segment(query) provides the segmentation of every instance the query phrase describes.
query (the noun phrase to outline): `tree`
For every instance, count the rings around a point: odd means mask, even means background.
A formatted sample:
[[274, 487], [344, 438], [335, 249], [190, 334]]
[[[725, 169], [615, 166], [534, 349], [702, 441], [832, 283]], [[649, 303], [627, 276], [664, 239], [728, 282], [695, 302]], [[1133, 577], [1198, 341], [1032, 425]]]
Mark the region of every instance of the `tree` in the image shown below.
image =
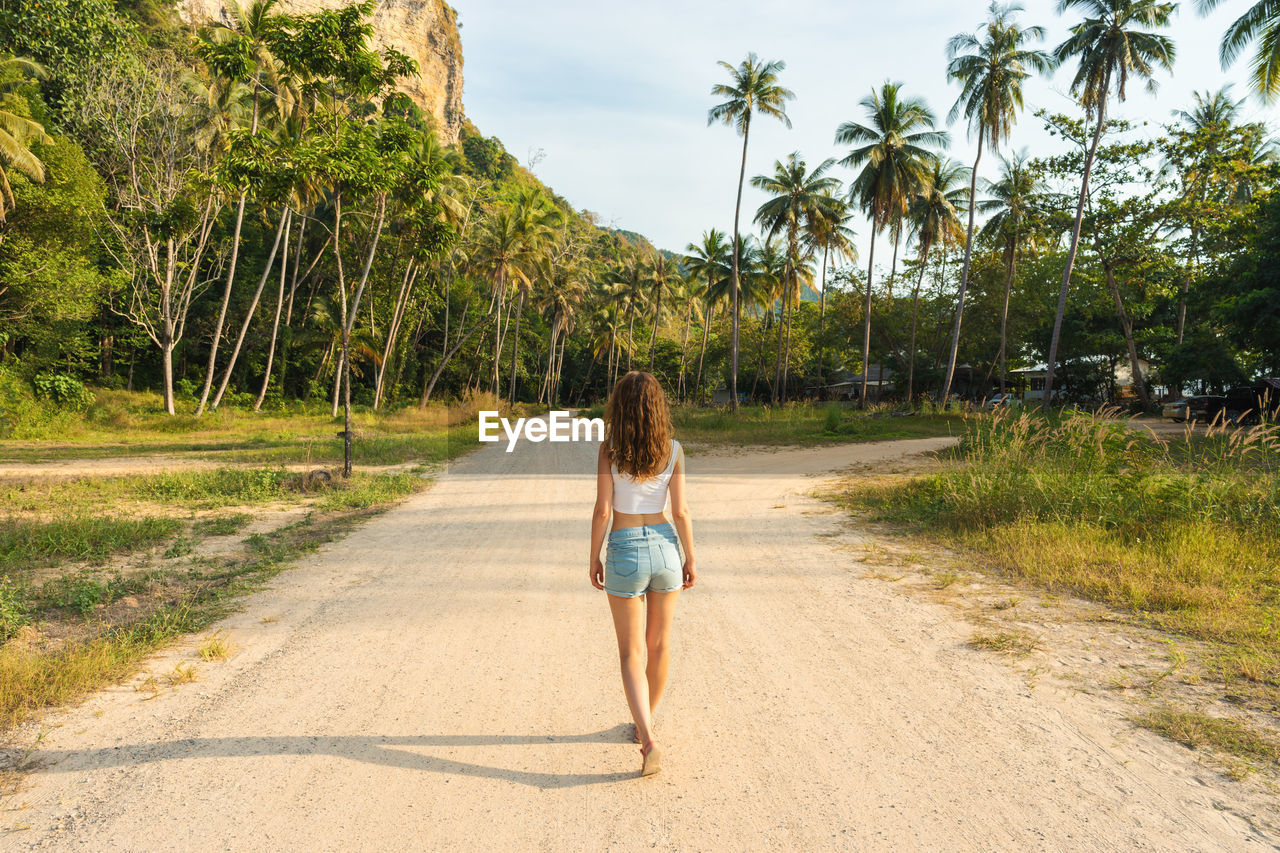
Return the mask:
[[977, 137], [978, 147], [971, 170], [965, 245], [949, 359], [941, 396], [944, 402], [948, 399], [955, 370], [971, 263], [977, 193], [978, 168], [986, 142], [995, 153], [1010, 134], [1023, 105], [1023, 83], [1034, 72], [1046, 73], [1052, 70], [1053, 62], [1046, 52], [1023, 48], [1028, 41], [1044, 39], [1044, 28], [1037, 26], [1023, 28], [1014, 20], [1021, 7], [1015, 4], [1001, 5], [995, 0], [989, 6], [988, 19], [977, 34], [964, 33], [954, 36], [948, 44], [948, 78], [961, 83], [962, 91], [948, 117], [953, 122], [962, 112], [968, 120], [969, 132]]
[[970, 197], [963, 183], [969, 176], [969, 169], [949, 158], [933, 158], [933, 166], [925, 188], [913, 199], [908, 211], [908, 218], [915, 232], [918, 249], [918, 272], [912, 298], [912, 315], [908, 362], [907, 401], [912, 404], [914, 397], [914, 382], [916, 362], [919, 296], [931, 249], [938, 245], [946, 246], [959, 243], [966, 236], [956, 208]]
[[112, 239], [103, 243], [130, 279], [123, 304], [112, 303], [110, 308], [140, 328], [161, 351], [164, 405], [167, 414], [175, 414], [173, 387], [173, 351], [184, 335], [192, 300], [218, 270], [204, 262], [221, 204], [211, 177], [213, 162], [190, 131], [191, 94], [183, 81], [183, 70], [171, 62], [155, 58], [147, 63], [133, 62], [97, 66], [86, 71], [84, 97], [77, 100], [74, 121], [89, 150], [97, 153], [97, 165], [107, 184], [111, 201], [106, 218]]
[[1172, 40], [1162, 34], [1134, 28], [1140, 26], [1157, 28], [1167, 26], [1175, 8], [1176, 3], [1161, 3], [1154, 0], [1059, 0], [1059, 12], [1080, 8], [1087, 17], [1071, 29], [1071, 36], [1055, 48], [1054, 57], [1060, 63], [1077, 57], [1078, 65], [1070, 90], [1077, 96], [1094, 125], [1093, 140], [1084, 161], [1079, 196], [1047, 356], [1047, 371], [1043, 404], [1046, 409], [1051, 405], [1055, 367], [1062, 326], [1088, 193], [1090, 175], [1107, 117], [1106, 110], [1113, 88], [1119, 100], [1124, 101], [1130, 74], [1147, 81], [1149, 90], [1155, 86], [1154, 75], [1157, 65], [1171, 71], [1176, 51]]
[[37, 182], [43, 182], [45, 176], [44, 165], [31, 149], [31, 144], [52, 142], [43, 125], [30, 117], [26, 101], [17, 90], [32, 80], [41, 79], [47, 75], [39, 64], [25, 60], [9, 57], [0, 59], [0, 226], [4, 223], [8, 213], [15, 203], [7, 169], [19, 171]]
[[821, 248], [822, 254], [818, 334], [819, 348], [816, 380], [819, 385], [823, 384], [825, 355], [823, 336], [827, 305], [827, 280], [828, 262], [846, 260], [853, 263], [857, 263], [857, 248], [853, 241], [856, 235], [847, 223], [852, 219], [852, 213], [847, 202], [834, 195], [827, 199], [822, 209], [806, 222], [806, 234], [813, 251]]
[[997, 180], [987, 183], [986, 190], [989, 198], [979, 203], [979, 209], [990, 217], [982, 229], [981, 237], [1002, 243], [1006, 273], [1001, 315], [1000, 342], [997, 358], [1000, 369], [1000, 392], [1005, 393], [1007, 372], [1007, 329], [1011, 292], [1015, 278], [1020, 243], [1031, 233], [1033, 212], [1044, 188], [1037, 174], [1029, 167], [1024, 149], [1010, 158], [1001, 158], [1001, 174]]
[[[1255, 92], [1267, 103], [1271, 103], [1280, 92], [1280, 4], [1273, 0], [1259, 0], [1229, 26], [1222, 39], [1220, 46], [1220, 61], [1224, 69], [1233, 64], [1248, 45], [1254, 41], [1258, 43], [1251, 65], [1251, 76]], [[1197, 4], [1202, 14], [1217, 7], [1222, 0], [1198, 0]]]
[[[784, 398], [793, 305], [800, 297], [799, 269], [803, 252], [811, 247], [802, 240], [808, 222], [833, 216], [833, 194], [839, 190], [839, 180], [825, 175], [834, 164], [834, 160], [828, 159], [809, 171], [797, 152], [792, 152], [785, 161], [776, 161], [774, 174], [755, 176], [750, 183], [773, 197], [762, 204], [753, 220], [764, 227], [771, 238], [782, 235], [785, 241], [786, 263], [782, 295], [782, 311], [784, 316], [779, 322], [776, 371], [772, 399], [775, 404]], [[787, 348], [783, 344], [783, 329], [785, 325]]]
[[705, 306], [702, 337], [695, 386], [701, 393], [704, 362], [710, 327], [714, 319], [715, 310], [719, 300], [716, 293], [718, 286], [729, 279], [731, 262], [730, 249], [723, 232], [713, 228], [704, 233], [701, 243], [688, 243], [684, 264], [690, 275], [705, 279], [706, 286], [702, 293]]
[[742, 192], [745, 179], [746, 156], [752, 114], [757, 112], [778, 119], [789, 129], [791, 122], [785, 111], [785, 102], [795, 98], [794, 92], [777, 84], [778, 76], [785, 67], [785, 61], [762, 62], [753, 51], [736, 68], [724, 61], [718, 62], [731, 76], [730, 84], [714, 84], [710, 94], [727, 99], [708, 111], [708, 125], [718, 121], [734, 128], [744, 138], [735, 208], [732, 242], [731, 293], [732, 327], [731, 342], [730, 394], [732, 410], [736, 411], [738, 404], [737, 380], [738, 376], [740, 312], [740, 239], [739, 224]]
[[[257, 136], [260, 120], [260, 101], [265, 80], [279, 80], [271, 45], [279, 38], [279, 23], [270, 12], [277, 0], [253, 0], [246, 9], [237, 0], [230, 4], [232, 19], [230, 26], [218, 24], [210, 28], [198, 42], [197, 52], [229, 91], [238, 84], [248, 87], [252, 102], [249, 137]], [[195, 414], [200, 417], [206, 408], [217, 364], [217, 354], [230, 300], [240, 253], [241, 233], [249, 188], [245, 183], [239, 189], [229, 260], [220, 308], [211, 342], [205, 379]], [[283, 227], [285, 217], [282, 211], [280, 223]]]
[[849, 197], [851, 203], [859, 205], [870, 220], [872, 229], [865, 296], [861, 404], [865, 407], [870, 357], [872, 301], [875, 239], [878, 233], [896, 217], [905, 215], [911, 200], [926, 186], [934, 157], [933, 148], [945, 146], [949, 140], [947, 132], [936, 129], [937, 119], [922, 99], [903, 97], [902, 83], [887, 82], [860, 101], [870, 123], [866, 125], [851, 121], [839, 125], [835, 137], [836, 144], [858, 145], [839, 162], [845, 167], [861, 169], [850, 186]]

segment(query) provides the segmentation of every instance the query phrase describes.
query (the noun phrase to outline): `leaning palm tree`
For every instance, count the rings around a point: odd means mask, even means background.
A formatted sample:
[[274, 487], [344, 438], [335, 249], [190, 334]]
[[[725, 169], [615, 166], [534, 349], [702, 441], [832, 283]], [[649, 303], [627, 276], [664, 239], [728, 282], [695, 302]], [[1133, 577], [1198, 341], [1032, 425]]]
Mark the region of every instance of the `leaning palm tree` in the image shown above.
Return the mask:
[[1059, 13], [1078, 8], [1084, 11], [1086, 18], [1072, 28], [1070, 37], [1055, 48], [1054, 57], [1059, 62], [1078, 57], [1078, 68], [1070, 87], [1094, 122], [1093, 138], [1084, 161], [1080, 192], [1048, 352], [1043, 406], [1048, 409], [1052, 397], [1056, 358], [1074, 263], [1077, 254], [1091, 171], [1106, 121], [1106, 109], [1113, 87], [1120, 101], [1125, 101], [1126, 87], [1130, 75], [1147, 80], [1148, 90], [1155, 87], [1153, 76], [1158, 66], [1171, 71], [1176, 52], [1173, 41], [1163, 34], [1134, 28], [1138, 26], [1156, 28], [1167, 26], [1177, 4], [1152, 0], [1059, 0]]
[[637, 310], [645, 306], [648, 283], [648, 270], [644, 259], [636, 253], [624, 260], [620, 267], [611, 273], [610, 283], [614, 286], [613, 290], [614, 298], [621, 304], [625, 304], [627, 315], [627, 332], [625, 344], [627, 349], [627, 371], [632, 370], [634, 350], [634, 324]]
[[13, 209], [15, 202], [8, 176], [8, 169], [13, 169], [26, 175], [34, 181], [43, 182], [45, 175], [43, 162], [30, 150], [33, 143], [48, 144], [52, 142], [41, 123], [27, 116], [26, 100], [17, 94], [17, 89], [34, 79], [41, 79], [47, 75], [42, 66], [27, 60], [9, 57], [0, 60], [0, 147], [0, 223], [4, 222], [8, 211]]
[[738, 188], [735, 205], [731, 278], [732, 323], [730, 393], [732, 409], [737, 410], [737, 379], [739, 354], [740, 288], [739, 224], [742, 192], [745, 179], [746, 154], [752, 115], [757, 112], [780, 120], [790, 129], [791, 123], [785, 111], [785, 101], [795, 98], [794, 93], [778, 84], [778, 74], [785, 69], [785, 61], [762, 62], [753, 51], [736, 68], [723, 61], [718, 64], [730, 73], [730, 84], [715, 84], [710, 94], [727, 99], [709, 110], [707, 123], [720, 122], [735, 128], [743, 138], [743, 145]]
[[997, 358], [1000, 368], [1000, 392], [1005, 393], [1007, 377], [1007, 324], [1012, 286], [1015, 279], [1018, 253], [1022, 242], [1029, 234], [1031, 217], [1038, 199], [1043, 195], [1044, 187], [1036, 173], [1029, 168], [1025, 148], [1010, 158], [1001, 158], [1001, 174], [997, 180], [987, 183], [986, 190], [989, 198], [979, 203], [979, 208], [983, 213], [991, 215], [980, 233], [983, 238], [1003, 243], [1006, 274], [1001, 321], [1000, 344]]
[[955, 35], [948, 43], [948, 78], [961, 83], [962, 91], [948, 117], [953, 122], [962, 112], [968, 120], [969, 132], [977, 136], [977, 153], [971, 170], [964, 257], [958, 291], [951, 347], [941, 398], [944, 402], [948, 399], [955, 370], [972, 254], [978, 170], [985, 142], [995, 152], [1009, 135], [1023, 105], [1023, 83], [1035, 71], [1044, 73], [1052, 70], [1054, 60], [1044, 51], [1025, 49], [1027, 41], [1044, 39], [1044, 28], [1037, 26], [1022, 28], [1015, 19], [1022, 7], [1012, 3], [1005, 6], [994, 0], [989, 7], [987, 20], [977, 32]]
[[[825, 175], [836, 162], [829, 158], [810, 171], [797, 152], [792, 152], [785, 161], [776, 161], [774, 174], [755, 176], [750, 183], [772, 197], [759, 207], [754, 221], [764, 227], [769, 237], [783, 236], [786, 266], [782, 284], [782, 316], [779, 324], [775, 380], [772, 397], [775, 404], [784, 396], [786, 366], [789, 360], [789, 344], [793, 306], [801, 294], [798, 270], [802, 254], [811, 247], [803, 242], [804, 231], [809, 221], [831, 216], [833, 196], [840, 186], [839, 180]], [[784, 325], [788, 344], [784, 351], [783, 340]]]
[[[1223, 37], [1220, 46], [1220, 60], [1224, 69], [1233, 63], [1251, 42], [1258, 41], [1256, 52], [1251, 63], [1251, 78], [1256, 93], [1266, 102], [1270, 103], [1280, 92], [1280, 3], [1275, 0], [1260, 0], [1230, 25]], [[1197, 4], [1202, 14], [1217, 7], [1222, 0], [1198, 0]]]
[[907, 401], [910, 405], [914, 398], [914, 370], [916, 359], [919, 295], [931, 251], [934, 247], [958, 244], [967, 236], [957, 213], [957, 206], [965, 204], [969, 197], [969, 191], [965, 186], [970, 169], [948, 158], [934, 158], [927, 187], [913, 200], [908, 212], [908, 218], [915, 233], [918, 250], [918, 273], [913, 292], [911, 333], [908, 352]]
[[731, 260], [729, 246], [723, 233], [714, 228], [704, 233], [701, 244], [689, 243], [686, 248], [684, 264], [690, 275], [706, 279], [706, 286], [703, 293], [705, 307], [702, 338], [694, 388], [701, 390], [703, 368], [710, 327], [714, 319], [716, 307], [719, 301], [716, 293], [718, 283], [729, 281]]
[[946, 146], [950, 135], [936, 128], [936, 117], [922, 99], [906, 97], [901, 94], [902, 83], [887, 82], [860, 102], [870, 123], [845, 122], [838, 127], [835, 137], [836, 144], [857, 145], [840, 163], [847, 167], [860, 169], [849, 190], [849, 201], [860, 206], [872, 223], [865, 302], [861, 403], [865, 407], [870, 355], [872, 299], [875, 242], [877, 233], [906, 212], [911, 200], [927, 185], [934, 148]]

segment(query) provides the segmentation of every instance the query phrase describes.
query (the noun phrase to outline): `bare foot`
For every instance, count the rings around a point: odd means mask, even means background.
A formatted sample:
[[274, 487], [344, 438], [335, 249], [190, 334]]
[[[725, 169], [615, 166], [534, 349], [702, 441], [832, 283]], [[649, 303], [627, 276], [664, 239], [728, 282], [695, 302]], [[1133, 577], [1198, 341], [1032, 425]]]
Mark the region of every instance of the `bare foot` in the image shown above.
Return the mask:
[[642, 746], [641, 751], [643, 760], [641, 776], [649, 776], [660, 772], [660, 764], [662, 755], [662, 751], [657, 741], [651, 739], [647, 745]]

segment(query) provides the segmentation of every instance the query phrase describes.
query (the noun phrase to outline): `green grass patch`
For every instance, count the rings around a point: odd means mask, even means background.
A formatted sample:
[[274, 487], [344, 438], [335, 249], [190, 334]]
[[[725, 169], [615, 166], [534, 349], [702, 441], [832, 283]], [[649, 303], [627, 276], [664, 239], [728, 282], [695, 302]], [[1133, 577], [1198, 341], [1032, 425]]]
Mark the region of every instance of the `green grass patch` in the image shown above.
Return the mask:
[[231, 514], [197, 520], [192, 526], [192, 533], [197, 536], [221, 536], [232, 535], [239, 532], [252, 521], [253, 517], [250, 513], [235, 513]]
[[838, 404], [787, 403], [777, 406], [742, 406], [736, 414], [727, 408], [708, 408], [689, 406], [672, 406], [673, 425], [681, 441], [714, 444], [753, 445], [816, 445], [943, 436], [962, 433], [965, 419], [959, 414], [898, 413], [886, 408], [861, 411]]
[[68, 561], [99, 563], [114, 555], [153, 546], [173, 536], [182, 526], [182, 520], [159, 517], [128, 518], [106, 517], [80, 517], [43, 522], [9, 518], [0, 520], [0, 573], [8, 574], [14, 572], [53, 565]]

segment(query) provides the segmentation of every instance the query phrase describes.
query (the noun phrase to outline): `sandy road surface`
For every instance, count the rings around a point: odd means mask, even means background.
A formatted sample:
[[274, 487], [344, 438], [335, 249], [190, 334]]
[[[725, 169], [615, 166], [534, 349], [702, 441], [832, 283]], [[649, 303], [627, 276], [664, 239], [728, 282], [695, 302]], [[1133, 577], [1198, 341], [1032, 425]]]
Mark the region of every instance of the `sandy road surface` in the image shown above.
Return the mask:
[[[49, 720], [32, 757], [45, 765], [4, 811], [2, 843], [13, 849], [156, 850], [1107, 850], [1265, 850], [1276, 846], [1242, 797], [1178, 746], [1128, 726], [1119, 710], [1068, 690], [1029, 687], [1013, 669], [963, 644], [971, 631], [944, 607], [905, 596], [859, 572], [847, 547], [862, 535], [805, 492], [819, 483], [810, 474], [941, 446], [943, 439], [690, 459], [702, 583], [682, 599], [676, 622], [672, 683], [657, 724], [668, 751], [662, 775], [641, 781], [629, 731], [606, 602], [587, 582], [585, 557], [594, 447], [568, 444], [522, 445], [510, 456], [494, 445], [454, 465], [435, 485], [279, 579], [222, 627], [240, 650], [225, 664], [200, 664], [201, 680], [151, 698], [125, 684]], [[193, 657], [188, 647], [156, 659], [158, 673]]]

